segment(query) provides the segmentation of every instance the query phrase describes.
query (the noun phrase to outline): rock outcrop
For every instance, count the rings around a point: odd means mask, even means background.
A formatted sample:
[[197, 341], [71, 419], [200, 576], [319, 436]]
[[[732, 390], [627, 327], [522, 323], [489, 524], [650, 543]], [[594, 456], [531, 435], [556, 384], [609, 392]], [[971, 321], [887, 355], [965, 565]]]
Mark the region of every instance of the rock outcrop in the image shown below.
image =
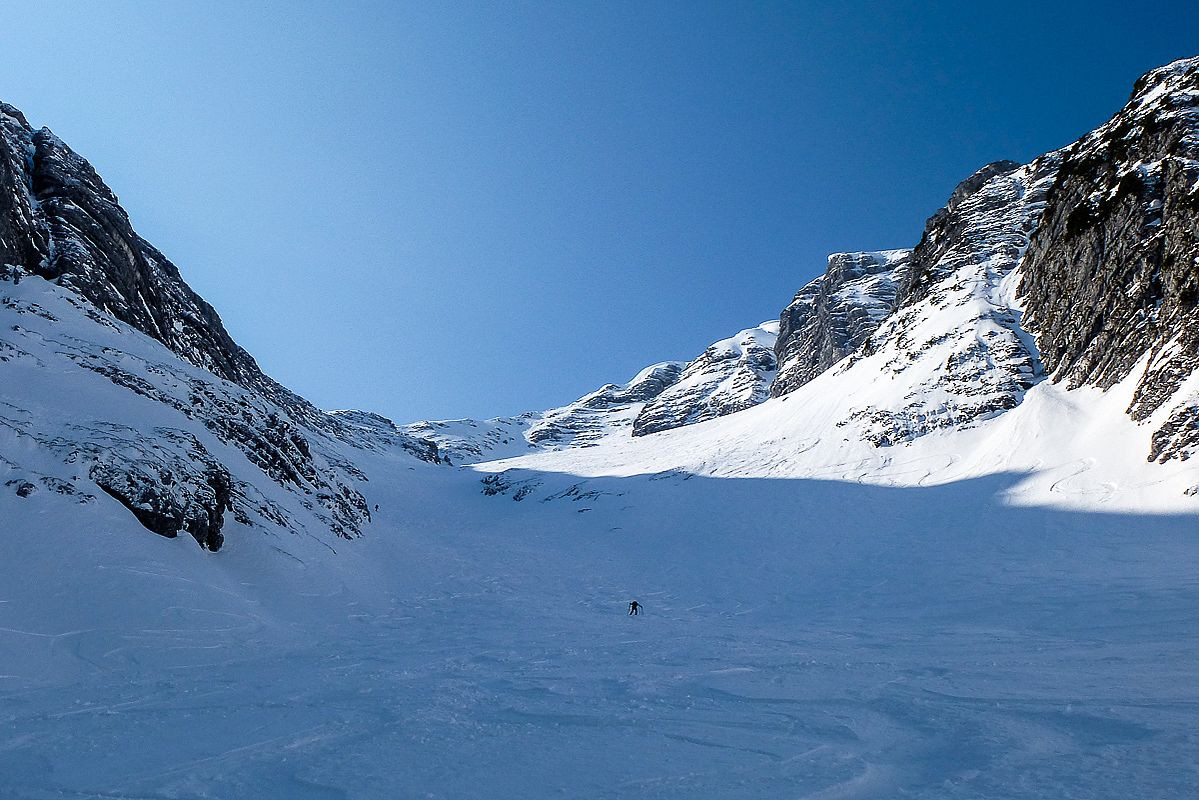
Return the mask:
[[[1186, 59], [1150, 72], [1136, 83], [1131, 100], [1112, 120], [1069, 147], [1021, 165], [1006, 160], [988, 165], [957, 186], [945, 207], [929, 218], [921, 241], [892, 273], [864, 255], [832, 256], [828, 273], [805, 287], [783, 314], [779, 340], [780, 372], [771, 393], [781, 396], [845, 360], [883, 354], [881, 372], [896, 382], [896, 402], [855, 407], [840, 424], [860, 423], [863, 435], [880, 446], [894, 444], [946, 427], [960, 427], [1015, 406], [1029, 387], [1047, 374], [1070, 385], [1108, 388], [1139, 372], [1129, 415], [1152, 426], [1149, 460], [1185, 459], [1199, 451], [1199, 181], [1199, 59]], [[837, 288], [872, 278], [871, 269], [890, 282], [838, 304], [831, 301]], [[876, 328], [863, 339], [845, 335], [854, 314]], [[863, 296], [872, 304], [873, 316], [861, 308]]]
[[[1002, 190], [988, 189], [988, 185], [1001, 187], [993, 179], [1015, 175], [1024, 165], [1011, 161], [998, 161], [986, 165], [957, 185], [945, 205], [926, 221], [922, 237], [912, 253], [910, 267], [904, 274], [897, 300], [897, 305], [911, 305], [927, 297], [936, 285], [963, 268], [969, 269], [984, 260], [998, 259], [1003, 267], [1010, 267], [1018, 260], [1037, 221], [1035, 215], [1013, 213], [1012, 205], [1024, 199]], [[1013, 187], [1019, 193], [1023, 186]]]
[[803, 287], [781, 314], [775, 351], [778, 359], [778, 373], [770, 389], [771, 396], [781, 396], [810, 381], [859, 348], [895, 308], [900, 285], [905, 280], [912, 250], [892, 250], [877, 252], [836, 253], [829, 256], [826, 272]]
[[1137, 82], [1128, 104], [1107, 123], [1063, 151], [1059, 175], [1042, 222], [1032, 240], [1022, 271], [1021, 291], [1029, 329], [1035, 332], [1043, 361], [1055, 380], [1107, 388], [1140, 371], [1129, 414], [1136, 420], [1154, 420], [1149, 460], [1185, 459], [1199, 450], [1199, 387], [1186, 386], [1199, 365], [1199, 58], [1191, 58], [1151, 71]]

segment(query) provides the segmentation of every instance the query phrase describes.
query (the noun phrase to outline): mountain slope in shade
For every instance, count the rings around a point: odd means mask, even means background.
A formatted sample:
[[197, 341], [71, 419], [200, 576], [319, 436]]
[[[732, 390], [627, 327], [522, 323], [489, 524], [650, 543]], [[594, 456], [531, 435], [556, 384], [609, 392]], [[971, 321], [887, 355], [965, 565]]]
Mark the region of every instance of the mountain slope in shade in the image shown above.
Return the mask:
[[[118, 501], [146, 528], [168, 537], [185, 531], [210, 550], [221, 546], [228, 515], [238, 524], [351, 538], [371, 517], [361, 489], [366, 476], [333, 445], [380, 446], [265, 376], [251, 357], [231, 340], [215, 311], [188, 288], [171, 262], [134, 232], [116, 198], [87, 162], [46, 129], [34, 130], [15, 108], [0, 104], [0, 386], [4, 387], [0, 416], [0, 482], [25, 495], [39, 489], [104, 502]], [[430, 461], [438, 458], [433, 444], [398, 435], [385, 445]]]
[[147, 529], [168, 537], [187, 532], [208, 549], [219, 549], [230, 528], [246, 528], [257, 534], [353, 538], [370, 517], [366, 498], [367, 477], [352, 460], [369, 449], [435, 459], [435, 446], [395, 434], [390, 442], [378, 442], [337, 422], [338, 436], [298, 424], [288, 411], [258, 393], [183, 361], [157, 341], [121, 322], [97, 312], [75, 292], [38, 277], [28, 277], [0, 285], [0, 485], [25, 497], [37, 492], [62, 496], [64, 502], [80, 504], [76, 512], [82, 525], [97, 504], [118, 503]]

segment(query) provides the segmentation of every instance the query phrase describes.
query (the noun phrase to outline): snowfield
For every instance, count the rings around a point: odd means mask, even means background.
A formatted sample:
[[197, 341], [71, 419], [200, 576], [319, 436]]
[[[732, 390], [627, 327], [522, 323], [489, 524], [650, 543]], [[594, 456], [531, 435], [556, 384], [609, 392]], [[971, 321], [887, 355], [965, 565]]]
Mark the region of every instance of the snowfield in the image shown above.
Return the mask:
[[[188, 536], [170, 540], [148, 534], [115, 502], [101, 496], [95, 527], [80, 531], [58, 495], [0, 493], [0, 695], [0, 796], [19, 798], [914, 798], [1185, 797], [1199, 785], [1199, 525], [1183, 485], [1196, 474], [1184, 465], [1142, 465], [1120, 449], [1142, 443], [1143, 429], [1103, 408], [1121, 397], [1039, 384], [1020, 408], [964, 432], [933, 434], [893, 449], [829, 441], [806, 430], [822, 420], [820, 379], [783, 400], [678, 431], [468, 468], [434, 467], [403, 455], [358, 454], [368, 501], [381, 507], [362, 539], [329, 545], [312, 537], [231, 527], [221, 553], [203, 553]], [[766, 445], [751, 432], [770, 431], [778, 464], [753, 456]], [[634, 597], [646, 606], [643, 617], [625, 615]]]

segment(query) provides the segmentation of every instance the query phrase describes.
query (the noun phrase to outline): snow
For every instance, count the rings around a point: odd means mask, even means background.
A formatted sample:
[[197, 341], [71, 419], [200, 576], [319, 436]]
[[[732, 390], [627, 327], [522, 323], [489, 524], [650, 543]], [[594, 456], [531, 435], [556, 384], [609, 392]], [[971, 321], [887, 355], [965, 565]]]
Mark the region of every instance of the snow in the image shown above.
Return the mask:
[[761, 323], [753, 328], [742, 330], [733, 336], [716, 342], [709, 346], [706, 351], [716, 357], [723, 358], [737, 358], [743, 355], [748, 345], [754, 344], [771, 350], [778, 335], [779, 325], [779, 320], [770, 320]]
[[[1019, 335], [1015, 264], [972, 260], [960, 288], [916, 307], [872, 355], [861, 352], [786, 395], [729, 415], [638, 438], [628, 430], [640, 407], [621, 393], [672, 364], [660, 364], [557, 411], [508, 418], [396, 424], [363, 411], [335, 414], [355, 441], [312, 441], [377, 511], [353, 541], [323, 534], [308, 489], [284, 489], [197, 420], [149, 396], [130, 392], [80, 363], [117, 363], [157, 392], [183, 397], [199, 384], [235, 403], [261, 400], [176, 359], [157, 341], [80, 312], [66, 291], [34, 278], [4, 287], [0, 339], [0, 798], [633, 798], [924, 798], [928, 800], [1191, 797], [1199, 786], [1199, 636], [1199, 475], [1193, 462], [1147, 463], [1150, 435], [1172, 411], [1170, 403], [1140, 425], [1127, 416], [1136, 377], [1103, 391], [1042, 381], [1021, 392], [1015, 407], [878, 448], [860, 408], [952, 417], [962, 401], [942, 380], [959, 345], [1003, 329]], [[86, 478], [70, 448], [125, 429], [170, 449], [162, 430], [190, 432], [288, 525], [226, 519], [224, 549], [208, 554], [188, 537], [158, 538]], [[400, 430], [430, 436], [470, 468], [425, 464], [390, 444]], [[589, 447], [529, 446], [527, 431], [567, 412]], [[764, 345], [778, 330], [766, 322], [716, 346]], [[1176, 394], [1187, 403], [1199, 396], [1199, 375]], [[630, 599], [644, 604], [643, 616], [625, 614]]]
[[[1131, 383], [1102, 392], [1039, 382], [1016, 408], [963, 430], [936, 430], [908, 444], [876, 449], [843, 424], [847, 403], [885, 402], [905, 384], [879, 371], [881, 353], [828, 372], [790, 394], [736, 414], [646, 437], [610, 436], [592, 447], [543, 450], [466, 469], [428, 465], [396, 451], [343, 448], [368, 477], [359, 487], [380, 510], [358, 540], [344, 542], [226, 522], [226, 547], [216, 554], [147, 533], [115, 502], [96, 490], [82, 517], [76, 499], [40, 489], [26, 498], [0, 490], [0, 796], [23, 798], [722, 798], [1108, 798], [1189, 796], [1199, 784], [1194, 686], [1199, 685], [1199, 545], [1193, 464], [1144, 462], [1149, 430], [1126, 416]], [[110, 393], [73, 377], [79, 423], [119, 411]], [[20, 397], [45, 397], [65, 376], [51, 372], [41, 384], [21, 383]], [[527, 489], [487, 496], [480, 490], [487, 474]], [[29, 446], [4, 433], [0, 455], [30, 457]], [[163, 411], [147, 400], [135, 413], [167, 425]], [[153, 357], [155, 343], [109, 340]], [[626, 616], [634, 597], [646, 606], [643, 617]], [[950, 307], [942, 324], [973, 312]]]
[[[25, 499], [0, 493], [0, 514], [15, 535], [0, 537], [0, 775], [9, 797], [487, 798], [552, 796], [646, 798], [879, 797], [972, 798], [1186, 796], [1195, 785], [1194, 695], [1199, 657], [1192, 621], [1199, 610], [1199, 558], [1193, 514], [1119, 514], [1110, 499], [1085, 510], [1035, 502], [1040, 480], [999, 463], [986, 475], [947, 436], [932, 435], [884, 468], [848, 451], [824, 478], [756, 475], [720, 477], [689, 470], [624, 476], [599, 468], [603, 447], [541, 454], [523, 461], [541, 488], [521, 502], [481, 494], [478, 470], [435, 467], [372, 453], [364, 462], [380, 513], [364, 538], [331, 551], [308, 538], [232, 531], [219, 555], [147, 534], [109, 503], [87, 531], [46, 491]], [[732, 449], [750, 411], [660, 435], [722, 442], [725, 469], [749, 453]], [[1090, 408], [1092, 396], [1046, 392], [1045, 422], [1071, 402]], [[1065, 453], [1045, 470], [1093, 485]], [[794, 409], [795, 396], [763, 405], [759, 415]], [[1000, 419], [983, 426], [992, 441], [1010, 435]], [[820, 449], [820, 442], [792, 446], [796, 459]], [[632, 597], [647, 607], [641, 618], [624, 614]], [[583, 480], [587, 491], [545, 501]], [[1120, 486], [1118, 495], [1157, 490]], [[584, 459], [596, 476], [580, 478]]]

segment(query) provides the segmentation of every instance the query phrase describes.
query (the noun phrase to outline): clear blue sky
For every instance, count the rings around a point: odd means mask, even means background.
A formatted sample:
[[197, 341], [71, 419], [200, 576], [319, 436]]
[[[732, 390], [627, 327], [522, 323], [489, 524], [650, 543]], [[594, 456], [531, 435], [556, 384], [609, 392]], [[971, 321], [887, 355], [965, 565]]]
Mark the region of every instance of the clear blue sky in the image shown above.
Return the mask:
[[556, 3], [25, 3], [5, 8], [0, 95], [83, 153], [117, 192], [139, 232], [165, 252], [266, 371], [325, 408], [359, 407], [406, 419], [511, 413], [559, 404], [657, 360], [692, 358], [712, 341], [776, 315], [833, 250], [909, 247], [958, 181], [989, 160], [1028, 158], [1068, 143], [1117, 111], [1142, 71], [1199, 51], [1199, 5], [1193, 2], [631, 3]]

